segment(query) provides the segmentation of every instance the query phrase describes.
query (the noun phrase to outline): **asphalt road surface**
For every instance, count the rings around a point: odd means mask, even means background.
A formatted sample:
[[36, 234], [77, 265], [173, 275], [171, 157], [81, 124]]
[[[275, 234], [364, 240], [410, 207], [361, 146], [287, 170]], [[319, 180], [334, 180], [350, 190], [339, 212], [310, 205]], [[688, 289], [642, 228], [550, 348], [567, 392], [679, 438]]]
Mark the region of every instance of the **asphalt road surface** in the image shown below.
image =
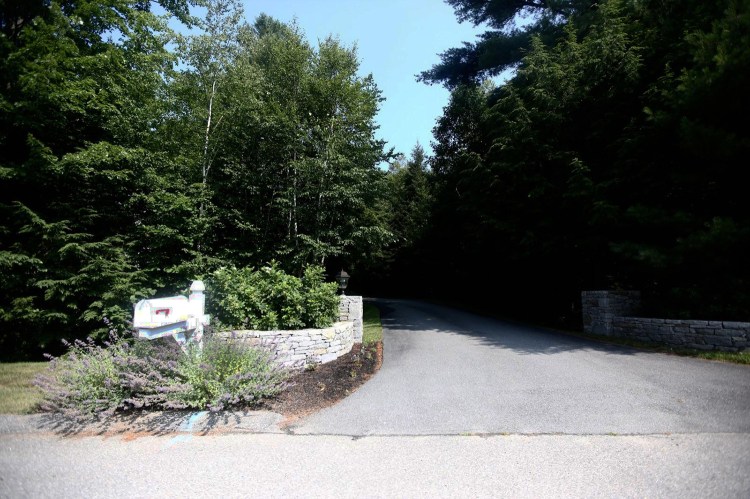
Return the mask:
[[490, 434], [500, 433], [545, 434], [565, 434], [750, 433], [750, 367], [640, 351], [586, 340], [544, 329], [500, 321], [428, 303], [407, 301], [379, 301], [384, 327], [384, 361], [381, 371], [361, 389], [337, 405], [313, 416], [294, 429], [298, 433], [361, 435]]
[[158, 429], [158, 437], [132, 433], [95, 436], [85, 433], [67, 435], [64, 425], [39, 425], [39, 417], [0, 417], [0, 497], [613, 497], [750, 497], [750, 371], [748, 367], [637, 351], [583, 340], [542, 329], [494, 320], [426, 303], [382, 300], [385, 358], [381, 371], [346, 400], [283, 431], [278, 414], [228, 414], [218, 418], [203, 414], [154, 418], [134, 428]]

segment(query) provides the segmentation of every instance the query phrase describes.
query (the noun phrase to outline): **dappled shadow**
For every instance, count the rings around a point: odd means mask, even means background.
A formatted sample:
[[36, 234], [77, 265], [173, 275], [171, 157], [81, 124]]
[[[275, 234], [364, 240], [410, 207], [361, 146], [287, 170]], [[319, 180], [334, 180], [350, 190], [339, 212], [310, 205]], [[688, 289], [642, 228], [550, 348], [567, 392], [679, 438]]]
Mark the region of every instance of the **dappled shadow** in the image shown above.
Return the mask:
[[36, 419], [35, 426], [37, 430], [50, 431], [61, 436], [109, 436], [125, 434], [140, 433], [159, 436], [179, 432], [186, 419], [191, 413], [187, 411], [157, 412], [143, 412], [126, 413], [107, 416], [102, 415], [94, 416], [70, 416], [58, 413], [52, 413], [42, 414]]
[[395, 332], [431, 332], [464, 336], [468, 337], [482, 345], [510, 350], [523, 355], [551, 355], [576, 351], [595, 351], [613, 355], [632, 355], [646, 352], [635, 348], [611, 344], [576, 336], [552, 329], [526, 324], [505, 319], [492, 318], [450, 307], [416, 300], [376, 299], [365, 300], [380, 308], [382, 325], [388, 330]]
[[22, 433], [30, 431], [50, 432], [64, 437], [77, 436], [90, 436], [136, 438], [142, 436], [159, 436], [179, 434], [189, 434], [201, 436], [231, 432], [246, 432], [257, 433], [280, 432], [279, 425], [283, 419], [283, 415], [259, 407], [236, 410], [216, 411], [138, 411], [108, 415], [91, 416], [87, 417], [66, 415], [58, 413], [48, 413], [22, 417], [12, 421], [0, 421], [0, 433]]
[[205, 435], [214, 430], [220, 430], [229, 427], [236, 428], [241, 426], [242, 420], [241, 414], [236, 412], [228, 412], [223, 411], [219, 412], [207, 412], [205, 422], [199, 434]]

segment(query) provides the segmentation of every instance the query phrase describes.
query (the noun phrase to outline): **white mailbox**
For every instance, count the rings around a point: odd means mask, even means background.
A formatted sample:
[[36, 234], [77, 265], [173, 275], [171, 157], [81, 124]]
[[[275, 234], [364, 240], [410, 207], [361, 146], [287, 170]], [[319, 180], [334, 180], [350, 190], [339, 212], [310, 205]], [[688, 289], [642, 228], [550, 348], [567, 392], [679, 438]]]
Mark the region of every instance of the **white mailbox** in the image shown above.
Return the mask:
[[205, 298], [204, 293], [205, 287], [201, 281], [194, 281], [191, 286], [189, 298], [184, 296], [178, 296], [145, 300], [139, 301], [135, 306], [133, 324], [140, 338], [153, 339], [171, 336], [184, 348], [188, 339], [196, 341], [201, 345], [203, 326], [209, 324], [210, 320], [209, 316], [204, 313]]
[[189, 305], [188, 298], [184, 296], [177, 296], [173, 297], [147, 300], [142, 300], [136, 304], [134, 318], [134, 326], [137, 328], [159, 328], [163, 326], [187, 320], [189, 313]]

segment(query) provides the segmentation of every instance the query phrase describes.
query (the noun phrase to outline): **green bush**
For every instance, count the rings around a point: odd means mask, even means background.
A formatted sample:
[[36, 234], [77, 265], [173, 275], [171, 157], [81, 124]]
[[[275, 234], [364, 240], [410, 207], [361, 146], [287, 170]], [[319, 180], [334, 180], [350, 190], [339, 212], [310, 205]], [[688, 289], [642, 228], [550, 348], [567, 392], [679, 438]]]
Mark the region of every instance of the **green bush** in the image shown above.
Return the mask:
[[182, 400], [188, 407], [207, 407], [212, 410], [220, 410], [230, 406], [254, 404], [263, 399], [273, 397], [286, 387], [288, 371], [280, 369], [273, 361], [269, 352], [265, 350], [244, 345], [240, 343], [219, 341], [207, 341], [201, 353], [197, 348], [191, 348], [180, 360], [178, 370], [186, 379], [189, 389], [180, 394]]
[[51, 358], [49, 370], [36, 378], [35, 383], [45, 394], [39, 408], [48, 411], [87, 414], [103, 412], [113, 412], [129, 394], [120, 383], [121, 370], [117, 360], [127, 354], [128, 345], [118, 340], [103, 348], [89, 339], [87, 343], [77, 339], [73, 344], [67, 344], [69, 351], [63, 357]]
[[324, 283], [324, 269], [320, 267], [309, 266], [305, 270], [301, 279], [303, 292], [303, 313], [302, 320], [306, 327], [322, 328], [331, 326], [338, 318], [340, 297], [336, 294], [339, 286], [335, 283]]
[[311, 266], [306, 268], [301, 279], [288, 274], [279, 268], [275, 261], [269, 265], [257, 270], [250, 268], [222, 268], [213, 273], [208, 280], [210, 289], [208, 307], [220, 327], [239, 328], [262, 330], [315, 328], [328, 327], [334, 323], [338, 315], [339, 298], [336, 294], [337, 287], [336, 283], [325, 283], [323, 268]]
[[58, 358], [53, 358], [48, 371], [37, 377], [35, 384], [43, 390], [44, 398], [39, 408], [46, 411], [63, 412], [75, 416], [138, 409], [204, 409], [219, 410], [238, 405], [253, 405], [265, 398], [273, 397], [286, 387], [289, 371], [277, 365], [266, 350], [216, 340], [209, 336], [205, 337], [203, 351], [192, 345], [186, 354], [182, 352], [176, 342], [168, 338], [152, 341], [134, 341], [113, 335], [105, 346], [79, 341], [71, 345], [68, 353]]

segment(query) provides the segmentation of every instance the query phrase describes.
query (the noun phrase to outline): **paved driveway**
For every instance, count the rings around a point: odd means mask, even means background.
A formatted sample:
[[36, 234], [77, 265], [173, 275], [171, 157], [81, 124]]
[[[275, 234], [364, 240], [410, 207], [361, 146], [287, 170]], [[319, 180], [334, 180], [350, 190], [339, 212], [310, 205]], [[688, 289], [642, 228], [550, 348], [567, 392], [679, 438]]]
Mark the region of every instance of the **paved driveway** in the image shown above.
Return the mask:
[[384, 365], [378, 374], [355, 393], [337, 405], [314, 415], [294, 428], [295, 433], [358, 435], [493, 434], [585, 434], [750, 433], [750, 367], [640, 351], [579, 339], [548, 330], [488, 318], [424, 302], [385, 300], [376, 303], [381, 308], [384, 327]]

